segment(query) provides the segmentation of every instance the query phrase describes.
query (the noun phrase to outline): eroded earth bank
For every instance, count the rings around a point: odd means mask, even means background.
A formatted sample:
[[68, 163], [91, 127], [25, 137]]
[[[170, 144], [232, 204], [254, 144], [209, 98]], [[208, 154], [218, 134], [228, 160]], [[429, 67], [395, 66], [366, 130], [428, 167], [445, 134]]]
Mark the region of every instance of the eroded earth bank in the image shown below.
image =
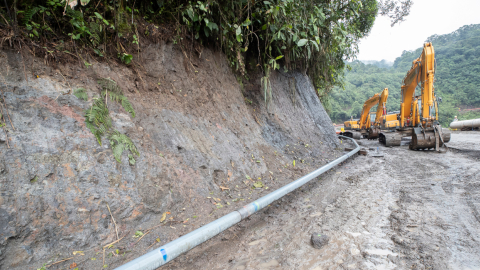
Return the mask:
[[[111, 269], [199, 227], [305, 174], [342, 154], [332, 125], [307, 77], [300, 72], [272, 73], [272, 99], [266, 103], [258, 74], [252, 71], [250, 82], [243, 82], [235, 77], [222, 54], [206, 49], [189, 57], [170, 42], [145, 48], [136, 65], [129, 67], [111, 62], [99, 63], [92, 59], [86, 59], [94, 65], [87, 68], [80, 62], [63, 65], [45, 64], [43, 57], [31, 57], [29, 53], [5, 50], [0, 52], [1, 87], [5, 100], [5, 129], [0, 132], [0, 269], [37, 269], [44, 265], [51, 269], [79, 268], [84, 269]], [[85, 124], [84, 112], [100, 92], [98, 80], [103, 78], [113, 79], [131, 103], [136, 113], [134, 118], [115, 102], [107, 101], [114, 129], [130, 137], [140, 153], [132, 167], [125, 152], [120, 163], [114, 159], [109, 141], [104, 138], [101, 146]], [[88, 101], [81, 100], [71, 93], [81, 87], [87, 89]], [[109, 247], [117, 238], [122, 240]]]

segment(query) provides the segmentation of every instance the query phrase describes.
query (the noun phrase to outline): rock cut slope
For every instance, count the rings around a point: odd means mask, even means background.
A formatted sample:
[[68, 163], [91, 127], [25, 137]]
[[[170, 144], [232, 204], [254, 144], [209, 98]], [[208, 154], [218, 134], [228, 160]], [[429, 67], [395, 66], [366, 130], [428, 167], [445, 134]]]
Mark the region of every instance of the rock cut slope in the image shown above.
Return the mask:
[[[72, 256], [72, 252], [80, 250], [86, 253], [52, 267], [63, 267], [73, 262], [82, 267], [99, 267], [103, 263], [98, 254], [104, 245], [123, 237], [115, 246], [123, 256], [107, 256], [105, 264], [111, 269], [157, 246], [156, 238], [166, 243], [287, 183], [340, 155], [332, 123], [319, 101], [308, 78], [297, 70], [286, 74], [274, 73], [271, 78], [273, 98], [266, 108], [259, 80], [253, 80], [242, 89], [222, 54], [208, 49], [189, 58], [170, 42], [146, 47], [135, 65], [128, 67], [111, 62], [107, 64], [88, 59], [94, 65], [86, 69], [83, 64], [45, 65], [42, 58], [30, 57], [9, 50], [0, 51], [1, 87], [13, 126], [6, 120], [6, 131], [0, 130], [0, 262], [0, 267], [8, 269], [34, 269]], [[127, 155], [123, 155], [121, 164], [115, 161], [107, 139], [100, 146], [85, 125], [84, 110], [90, 106], [92, 97], [100, 92], [97, 82], [98, 78], [110, 78], [117, 82], [134, 107], [137, 116], [133, 118], [113, 101], [108, 103], [114, 128], [130, 137], [140, 152], [134, 166], [128, 165]], [[137, 244], [133, 234], [159, 224], [166, 212], [166, 225], [154, 228]], [[78, 86], [88, 89], [89, 101], [83, 101], [71, 94]], [[264, 188], [253, 188], [254, 181], [261, 181]], [[112, 223], [109, 207], [116, 223]]]

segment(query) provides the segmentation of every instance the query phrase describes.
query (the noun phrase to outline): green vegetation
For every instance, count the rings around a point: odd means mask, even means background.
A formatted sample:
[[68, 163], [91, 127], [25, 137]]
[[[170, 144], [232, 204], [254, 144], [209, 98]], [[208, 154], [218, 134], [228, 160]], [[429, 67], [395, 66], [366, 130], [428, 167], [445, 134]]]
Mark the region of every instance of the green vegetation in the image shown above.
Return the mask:
[[[437, 97], [441, 97], [442, 101], [439, 105], [439, 116], [442, 126], [448, 126], [456, 114], [460, 121], [480, 117], [480, 110], [474, 111], [465, 111], [467, 109], [480, 107], [480, 65], [477, 60], [480, 55], [480, 25], [464, 26], [452, 33], [444, 35], [436, 35], [429, 37], [427, 41], [432, 42], [435, 50], [437, 65], [435, 77], [435, 90]], [[350, 116], [358, 117], [362, 108], [363, 102], [376, 93], [380, 93], [385, 88], [389, 88], [389, 97], [387, 105], [388, 111], [400, 110], [400, 88], [403, 78], [411, 66], [413, 60], [420, 56], [422, 48], [413, 51], [404, 51], [401, 56], [396, 59], [392, 67], [379, 67], [375, 65], [366, 65], [358, 61], [349, 63], [352, 69], [346, 72], [345, 81], [345, 89], [338, 87], [334, 89], [329, 97], [327, 105], [330, 116], [334, 122], [342, 122], [350, 118]]]
[[176, 0], [139, 1], [125, 0], [101, 0], [97, 1], [83, 0], [5, 0], [6, 8], [1, 8], [0, 12], [9, 29], [3, 33], [11, 46], [19, 46], [22, 42], [38, 55], [47, 55], [48, 61], [65, 61], [67, 57], [81, 59], [87, 68], [90, 64], [85, 60], [91, 55], [101, 58], [115, 58], [127, 65], [136, 65], [135, 60], [141, 44], [147, 40], [155, 42], [161, 39], [172, 40], [184, 50], [195, 50], [188, 43], [195, 42], [219, 48], [226, 54], [230, 65], [248, 80], [247, 70], [262, 72], [266, 103], [271, 97], [269, 78], [272, 70], [302, 69], [311, 77], [321, 99], [325, 98], [335, 85], [341, 85], [345, 59], [351, 59], [358, 51], [358, 40], [368, 34], [378, 13], [390, 17], [393, 24], [403, 20], [410, 8], [411, 0], [336, 0], [332, 1], [316, 0], [267, 0], [263, 1], [247, 0], [206, 0], [198, 1]]
[[[135, 112], [132, 106], [128, 100], [123, 94], [122, 90], [116, 83], [116, 82], [108, 78], [104, 78], [97, 81], [102, 87], [101, 95], [93, 98], [92, 105], [85, 112], [85, 122], [86, 126], [96, 138], [99, 144], [102, 145], [102, 137], [107, 136], [111, 145], [113, 154], [117, 162], [121, 162], [121, 157], [124, 151], [129, 151], [128, 157], [130, 165], [135, 165], [136, 161], [134, 157], [140, 155], [132, 140], [127, 136], [118, 132], [117, 130], [112, 130], [112, 120], [108, 108], [108, 96], [110, 96], [111, 101], [117, 102], [133, 117], [135, 117]], [[85, 89], [82, 88], [75, 90], [74, 94], [80, 99], [84, 100], [88, 100], [88, 96]]]

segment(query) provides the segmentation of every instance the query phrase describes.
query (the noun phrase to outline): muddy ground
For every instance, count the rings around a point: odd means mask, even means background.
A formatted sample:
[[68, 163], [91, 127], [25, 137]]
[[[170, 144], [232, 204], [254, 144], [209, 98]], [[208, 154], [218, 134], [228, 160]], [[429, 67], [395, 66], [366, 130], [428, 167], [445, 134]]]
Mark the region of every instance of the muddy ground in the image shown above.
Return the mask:
[[[269, 207], [184, 255], [160, 269], [306, 269], [314, 270], [327, 269], [480, 269], [480, 162], [480, 132], [455, 132], [449, 145], [456, 147], [443, 154], [427, 151], [410, 151], [407, 145], [394, 148], [383, 147], [376, 141], [362, 140], [362, 147], [379, 149], [385, 157], [368, 156], [357, 156], [311, 184], [274, 203]], [[330, 242], [321, 249], [314, 249], [310, 241], [313, 232], [329, 235]]]

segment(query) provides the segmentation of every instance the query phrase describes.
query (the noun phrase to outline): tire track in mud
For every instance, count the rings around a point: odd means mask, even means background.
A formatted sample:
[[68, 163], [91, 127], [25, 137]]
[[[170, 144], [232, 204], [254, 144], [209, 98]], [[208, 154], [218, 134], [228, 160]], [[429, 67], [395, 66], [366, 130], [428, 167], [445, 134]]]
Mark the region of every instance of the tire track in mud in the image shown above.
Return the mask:
[[395, 261], [400, 269], [480, 269], [480, 261], [478, 257], [480, 250], [479, 239], [480, 225], [475, 204], [480, 204], [479, 188], [471, 185], [479, 180], [474, 178], [480, 170], [476, 157], [456, 151], [450, 151], [445, 154], [439, 154], [432, 152], [421, 152], [399, 156], [400, 164], [407, 164], [412, 171], [399, 186], [399, 197], [398, 204], [400, 208], [392, 213], [390, 220], [395, 233], [392, 238], [400, 255]]

